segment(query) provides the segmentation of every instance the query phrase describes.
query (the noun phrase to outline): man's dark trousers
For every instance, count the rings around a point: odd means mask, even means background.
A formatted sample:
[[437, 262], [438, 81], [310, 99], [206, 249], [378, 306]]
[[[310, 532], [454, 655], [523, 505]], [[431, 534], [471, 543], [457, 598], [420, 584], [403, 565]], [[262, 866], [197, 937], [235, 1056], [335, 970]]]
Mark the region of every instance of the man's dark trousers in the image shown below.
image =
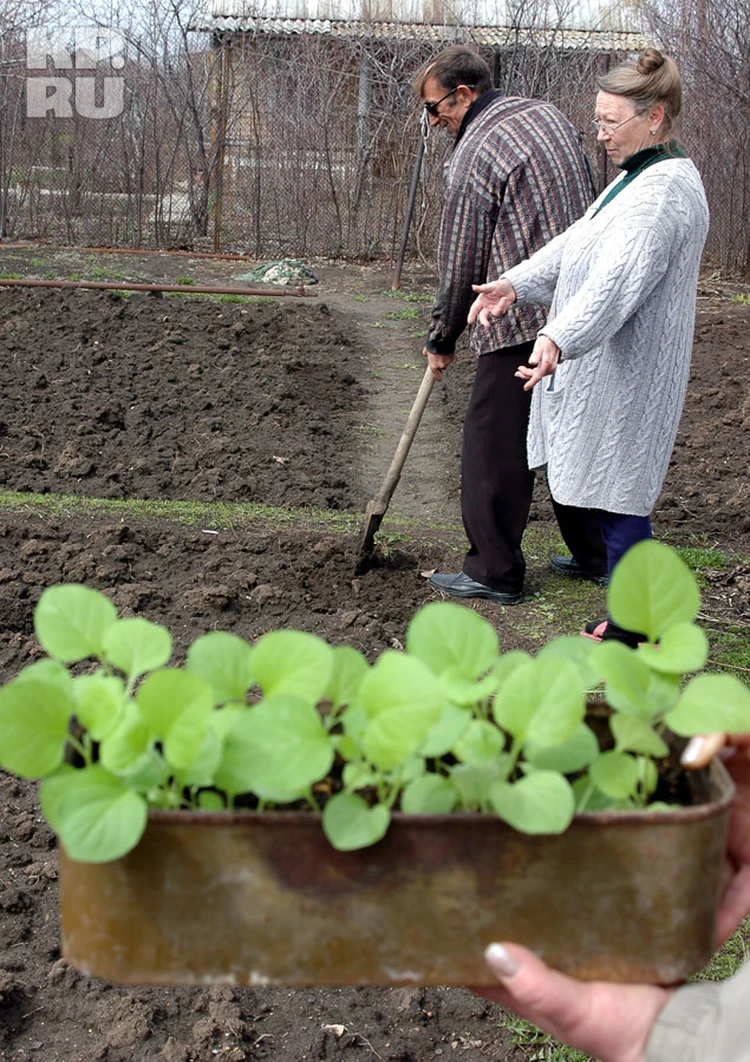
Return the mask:
[[[521, 546], [532, 498], [534, 475], [527, 467], [527, 431], [532, 392], [523, 391], [523, 381], [514, 377], [517, 366], [527, 363], [535, 343], [529, 342], [482, 355], [478, 359], [474, 384], [464, 424], [462, 452], [462, 518], [470, 546], [462, 570], [471, 578], [494, 589], [513, 593], [522, 591], [526, 565]], [[607, 574], [607, 557], [596, 514], [589, 510], [560, 505], [552, 501], [563, 538], [579, 565], [596, 574]]]

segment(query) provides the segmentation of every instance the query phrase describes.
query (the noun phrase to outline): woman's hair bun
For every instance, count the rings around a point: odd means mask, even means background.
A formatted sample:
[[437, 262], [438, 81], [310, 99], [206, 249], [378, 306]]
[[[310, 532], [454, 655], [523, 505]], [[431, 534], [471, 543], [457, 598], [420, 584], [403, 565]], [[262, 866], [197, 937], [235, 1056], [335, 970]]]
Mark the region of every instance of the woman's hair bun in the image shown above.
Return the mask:
[[654, 48], [647, 48], [640, 55], [637, 65], [638, 72], [645, 75], [650, 75], [662, 67], [665, 61], [665, 59], [661, 52]]

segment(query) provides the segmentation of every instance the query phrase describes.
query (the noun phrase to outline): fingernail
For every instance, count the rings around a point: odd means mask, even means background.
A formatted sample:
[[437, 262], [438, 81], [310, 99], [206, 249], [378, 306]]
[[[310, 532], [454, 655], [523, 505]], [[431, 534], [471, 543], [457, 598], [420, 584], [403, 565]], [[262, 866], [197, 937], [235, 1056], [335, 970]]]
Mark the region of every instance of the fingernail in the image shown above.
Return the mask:
[[496, 943], [492, 943], [485, 950], [485, 959], [492, 972], [501, 978], [512, 977], [517, 973], [520, 968], [520, 964], [517, 959], [512, 956], [503, 945]]
[[695, 736], [689, 742], [683, 751], [680, 759], [682, 764], [687, 766], [701, 759], [703, 754], [704, 744], [704, 740], [702, 736]]

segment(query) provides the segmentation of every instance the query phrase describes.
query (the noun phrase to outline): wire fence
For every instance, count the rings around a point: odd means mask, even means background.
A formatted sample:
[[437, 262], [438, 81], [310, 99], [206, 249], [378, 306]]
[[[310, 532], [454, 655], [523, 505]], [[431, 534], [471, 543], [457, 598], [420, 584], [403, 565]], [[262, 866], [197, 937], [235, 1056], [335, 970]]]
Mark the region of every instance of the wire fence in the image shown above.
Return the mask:
[[[0, 37], [0, 233], [4, 239], [40, 239], [72, 245], [187, 249], [245, 253], [255, 258], [301, 255], [392, 260], [398, 253], [419, 145], [419, 109], [410, 83], [417, 69], [442, 46], [433, 41], [379, 37], [373, 30], [353, 35], [266, 32], [202, 35], [203, 48], [196, 50], [196, 36], [178, 20], [149, 40], [131, 38], [121, 58], [80, 67], [76, 52], [31, 67], [25, 34], [9, 30]], [[750, 47], [746, 32], [749, 0], [694, 0], [681, 0], [679, 12], [662, 11], [653, 28], [681, 63], [687, 85], [683, 138], [703, 173], [713, 216], [708, 251], [727, 273], [750, 271], [750, 92]], [[555, 101], [580, 130], [600, 185], [611, 179], [590, 128], [597, 75], [623, 56], [590, 48], [566, 49], [526, 33], [523, 43], [483, 49], [503, 93]], [[442, 201], [442, 167], [450, 144], [439, 134], [428, 139], [416, 193], [407, 254], [433, 260]], [[705, 18], [711, 19], [710, 41], [696, 37]]]

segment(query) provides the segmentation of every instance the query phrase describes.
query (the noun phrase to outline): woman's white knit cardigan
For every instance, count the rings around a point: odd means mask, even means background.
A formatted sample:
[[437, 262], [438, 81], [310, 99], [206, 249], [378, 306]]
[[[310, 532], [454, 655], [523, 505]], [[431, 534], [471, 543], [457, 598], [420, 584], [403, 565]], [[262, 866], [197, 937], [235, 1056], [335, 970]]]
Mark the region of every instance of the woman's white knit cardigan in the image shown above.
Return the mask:
[[654, 506], [665, 477], [685, 397], [693, 340], [698, 270], [708, 227], [708, 210], [700, 175], [689, 158], [674, 158], [650, 165], [596, 214], [607, 189], [580, 220], [528, 260], [505, 274], [514, 286], [518, 300], [550, 304], [550, 315], [543, 330], [562, 350], [558, 371], [534, 387], [528, 442], [530, 468], [546, 466], [552, 496], [560, 503], [632, 515], [648, 515]]

